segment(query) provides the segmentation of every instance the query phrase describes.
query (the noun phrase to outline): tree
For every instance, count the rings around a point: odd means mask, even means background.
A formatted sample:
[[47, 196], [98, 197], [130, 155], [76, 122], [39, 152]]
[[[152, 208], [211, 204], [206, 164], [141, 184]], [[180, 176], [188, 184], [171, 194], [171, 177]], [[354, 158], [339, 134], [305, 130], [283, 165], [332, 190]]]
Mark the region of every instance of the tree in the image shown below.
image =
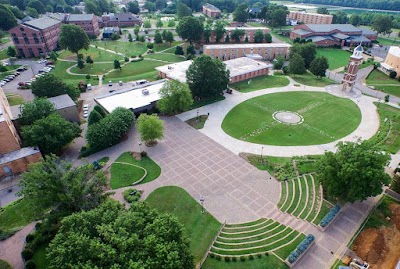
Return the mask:
[[28, 7], [25, 9], [25, 13], [29, 16], [33, 18], [39, 18], [39, 14], [36, 9], [29, 7]]
[[144, 22], [143, 27], [146, 28], [151, 28], [151, 22], [148, 20]]
[[150, 1], [146, 1], [143, 7], [146, 9], [147, 9], [151, 12], [155, 11], [155, 5], [154, 3]]
[[337, 12], [333, 14], [333, 18], [332, 23], [339, 24], [346, 24], [348, 21], [349, 20], [348, 15], [346, 12], [340, 10], [338, 11]]
[[84, 3], [85, 1], [85, 11], [87, 14], [91, 14], [93, 13], [98, 16], [101, 16], [102, 12], [99, 10], [97, 6], [93, 1], [89, 0], [85, 0]]
[[326, 75], [326, 71], [329, 67], [328, 59], [326, 57], [322, 56], [323, 57], [318, 57], [314, 59], [311, 63], [310, 68], [309, 67], [310, 72], [319, 78], [325, 77]]
[[192, 10], [185, 4], [181, 2], [180, 1], [177, 5], [177, 11], [176, 13], [178, 18], [182, 18], [193, 15], [192, 14]]
[[55, 62], [58, 60], [58, 56], [57, 52], [53, 51], [50, 53], [50, 59]]
[[157, 102], [157, 106], [161, 113], [171, 115], [179, 113], [188, 110], [193, 103], [193, 100], [191, 92], [188, 85], [175, 80], [168, 80], [160, 90], [159, 94], [160, 94], [161, 99]]
[[140, 10], [139, 5], [137, 1], [130, 1], [132, 2], [128, 2], [127, 7], [128, 5], [128, 11], [135, 14], [139, 14]]
[[135, 25], [134, 28], [134, 34], [137, 36], [139, 34], [140, 28], [138, 25]]
[[275, 27], [282, 26], [286, 25], [286, 19], [287, 13], [285, 9], [279, 8], [278, 7], [271, 15], [271, 20], [270, 24]]
[[276, 61], [274, 61], [274, 69], [278, 70], [282, 69], [282, 68], [284, 64], [285, 59], [280, 55], [279, 54], [276, 58]]
[[177, 55], [184, 55], [184, 52], [182, 47], [180, 46], [176, 46], [175, 53]]
[[104, 118], [107, 114], [105, 112], [100, 106], [97, 105], [92, 109], [95, 110]]
[[164, 39], [167, 43], [172, 43], [174, 41], [174, 37], [172, 32], [171, 31], [167, 31]]
[[163, 43], [161, 35], [159, 32], [156, 32], [154, 38], [154, 43], [159, 44]]
[[120, 60], [114, 60], [114, 69], [120, 69], [121, 71], [121, 65], [119, 61]]
[[294, 75], [298, 74], [302, 74], [306, 73], [306, 69], [305, 65], [304, 60], [299, 54], [295, 53], [290, 56], [288, 68], [290, 73], [293, 73]]
[[270, 33], [266, 33], [268, 34], [265, 34], [265, 41], [268, 43], [272, 43], [272, 35]]
[[161, 9], [165, 8], [166, 4], [167, 3], [163, 0], [156, 0], [155, 5], [156, 10], [163, 10]]
[[297, 54], [301, 55], [304, 60], [305, 64], [305, 66], [307, 69], [309, 68], [311, 63], [315, 58], [317, 53], [316, 46], [314, 43], [310, 42], [302, 44], [297, 43], [292, 46], [290, 53], [291, 54]]
[[77, 62], [77, 66], [79, 69], [83, 69], [85, 66], [84, 61], [81, 59], [80, 58]]
[[61, 31], [59, 41], [61, 48], [68, 50], [73, 53], [78, 54], [79, 50], [83, 49], [87, 50], [89, 48], [90, 42], [89, 38], [82, 28], [79, 26], [71, 24], [63, 24], [61, 27]]
[[176, 29], [177, 33], [182, 39], [186, 39], [191, 45], [193, 42], [200, 42], [201, 39], [204, 31], [203, 24], [201, 24], [198, 18], [192, 17], [185, 17], [180, 20], [180, 21]]
[[35, 98], [33, 101], [22, 104], [20, 109], [21, 113], [19, 116], [19, 123], [22, 125], [30, 125], [34, 123], [36, 121], [40, 119], [45, 118], [51, 114], [56, 111], [54, 104], [50, 102], [47, 98]]
[[132, 127], [134, 120], [134, 114], [129, 109], [121, 108], [116, 108], [113, 112], [106, 116], [98, 122], [89, 126], [86, 134], [86, 138], [90, 147], [97, 150], [101, 150], [117, 144], [121, 139], [130, 129]]
[[157, 19], [156, 26], [158, 28], [162, 28], [163, 26], [163, 22], [159, 19], [158, 21]]
[[189, 54], [194, 55], [197, 53], [195, 53], [195, 49], [193, 45], [189, 45], [187, 48], [187, 52], [186, 50], [187, 55], [191, 55]]
[[86, 58], [86, 63], [89, 64], [93, 64], [93, 61], [90, 55], [89, 54]]
[[257, 43], [262, 43], [264, 39], [264, 35], [262, 31], [260, 30], [256, 30], [256, 31], [254, 35], [254, 42]]
[[206, 55], [201, 55], [200, 57], [196, 58], [193, 62], [189, 67], [186, 73], [187, 79], [187, 84], [188, 84], [193, 96], [197, 99], [205, 99], [214, 98], [222, 95], [224, 90], [226, 89], [229, 82], [229, 70], [226, 69], [226, 65], [217, 59], [213, 59]]
[[88, 121], [88, 125], [91, 125], [98, 122], [102, 119], [103, 119], [103, 117], [98, 111], [94, 110], [92, 110], [89, 116]]
[[45, 12], [45, 6], [38, 0], [31, 0], [27, 5], [27, 7], [35, 9], [39, 14], [44, 14]]
[[28, 171], [22, 174], [22, 178], [19, 184], [22, 188], [18, 195], [23, 195], [25, 199], [29, 200], [31, 207], [44, 211], [49, 209], [66, 214], [95, 208], [106, 198], [103, 194], [103, 189], [107, 183], [107, 179], [103, 171], [96, 171], [92, 165], [86, 165], [79, 167], [73, 167], [71, 162], [67, 162], [60, 159], [54, 155], [48, 155], [38, 163], [33, 163], [29, 166]]
[[154, 48], [154, 44], [153, 43], [149, 43], [146, 45], [149, 50], [150, 48], [150, 50]]
[[179, 223], [177, 218], [170, 214], [160, 214], [155, 210], [143, 203], [133, 203], [128, 210], [115, 201], [110, 200], [90, 211], [84, 211], [64, 218], [61, 222], [61, 226], [55, 237], [48, 247], [48, 255], [51, 268], [62, 268], [69, 264], [79, 264], [81, 268], [141, 268], [146, 269], [161, 268], [194, 269], [193, 257], [190, 252], [190, 246], [183, 225]]
[[327, 8], [322, 7], [318, 7], [317, 9], [317, 13], [320, 14], [327, 14], [328, 16], [329, 12], [327, 9]]
[[319, 162], [318, 167], [319, 177], [325, 190], [330, 197], [337, 197], [348, 202], [354, 202], [360, 200], [364, 200], [371, 196], [379, 195], [382, 191], [382, 186], [390, 183], [390, 177], [385, 172], [384, 168], [386, 163], [389, 158], [378, 149], [367, 141], [357, 143], [347, 142], [339, 142], [337, 146], [337, 153], [326, 152]]
[[210, 26], [210, 25], [207, 24], [204, 30], [204, 35], [205, 43], [209, 43], [210, 41], [211, 34], [212, 30]]
[[175, 21], [172, 19], [168, 21], [168, 27], [175, 27], [176, 25]]
[[54, 113], [44, 118], [37, 120], [30, 125], [22, 127], [21, 132], [23, 142], [24, 146], [38, 146], [43, 154], [55, 153], [59, 154], [64, 147], [74, 140], [73, 139], [79, 136], [82, 131], [76, 123], [71, 123], [63, 118], [58, 114]]
[[393, 27], [392, 20], [390, 17], [382, 15], [378, 15], [380, 16], [376, 16], [371, 27], [371, 28], [379, 34], [390, 34], [391, 32], [391, 28]]
[[8, 46], [6, 54], [10, 57], [15, 57], [16, 55], [16, 51], [14, 47], [10, 46]]
[[53, 74], [47, 74], [44, 76], [39, 78], [31, 84], [32, 93], [37, 97], [52, 97], [64, 94], [68, 94], [75, 101], [80, 95], [79, 91], [71, 86], [66, 84], [58, 77]]
[[234, 42], [240, 42], [241, 37], [244, 35], [245, 35], [245, 31], [242, 29], [235, 29], [231, 34], [231, 39], [234, 40], [236, 41]]
[[0, 19], [1, 17], [0, 24], [0, 29], [6, 31], [7, 31], [16, 26], [17, 26], [17, 19], [10, 9], [5, 5], [1, 4], [0, 7]]
[[357, 14], [352, 14], [350, 18], [350, 23], [355, 26], [356, 26], [360, 25], [361, 21], [361, 17]]
[[138, 132], [140, 133], [141, 139], [141, 140], [146, 142], [147, 145], [153, 145], [157, 143], [156, 139], [160, 139], [163, 138], [164, 134], [164, 122], [161, 120], [159, 118], [156, 114], [149, 115], [145, 114], [141, 114], [138, 119], [137, 122]]
[[238, 5], [233, 13], [233, 20], [239, 22], [247, 22], [249, 18], [249, 14], [247, 10], [248, 8], [247, 4], [243, 4], [245, 3]]
[[216, 43], [219, 43], [221, 39], [224, 35], [226, 32], [225, 26], [224, 22], [220, 21], [217, 21], [215, 24], [214, 30], [216, 39]]

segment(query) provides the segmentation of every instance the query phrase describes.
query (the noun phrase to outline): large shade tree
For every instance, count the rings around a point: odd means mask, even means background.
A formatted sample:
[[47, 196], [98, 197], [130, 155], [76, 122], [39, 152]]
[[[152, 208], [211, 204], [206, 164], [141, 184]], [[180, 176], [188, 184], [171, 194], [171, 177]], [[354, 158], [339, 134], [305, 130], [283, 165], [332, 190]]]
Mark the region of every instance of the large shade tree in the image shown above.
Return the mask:
[[191, 92], [188, 85], [175, 80], [168, 80], [160, 90], [159, 94], [161, 98], [157, 103], [158, 108], [162, 113], [170, 115], [179, 113], [188, 110], [193, 103], [193, 100]]
[[173, 215], [160, 214], [143, 203], [135, 203], [128, 210], [115, 201], [108, 201], [99, 207], [89, 211], [82, 212], [66, 217], [62, 220], [60, 229], [50, 244], [47, 253], [50, 263], [50, 268], [75, 268], [78, 264], [80, 268], [95, 268], [104, 269], [109, 268], [120, 269], [124, 268], [161, 269], [194, 269], [193, 257], [190, 252], [189, 243], [183, 227]]
[[216, 97], [222, 95], [224, 90], [226, 89], [229, 82], [229, 70], [226, 69], [226, 65], [217, 59], [213, 59], [209, 56], [203, 55], [194, 60], [186, 72], [187, 82], [194, 98], [199, 99], [207, 99]]
[[6, 5], [0, 4], [0, 19], [1, 17], [0, 24], [0, 29], [6, 31], [7, 31], [14, 27], [15, 26], [17, 26], [17, 19], [12, 12]]
[[142, 140], [146, 142], [147, 145], [153, 145], [157, 143], [156, 139], [160, 139], [163, 138], [164, 134], [164, 122], [155, 114], [149, 115], [145, 114], [141, 114], [138, 119], [137, 122], [138, 130], [140, 134]]
[[52, 97], [67, 94], [74, 100], [78, 98], [80, 94], [79, 90], [63, 82], [61, 78], [58, 77], [53, 74], [47, 74], [44, 76], [39, 78], [31, 84], [32, 93], [37, 97]]
[[328, 195], [332, 197], [336, 197], [348, 202], [361, 201], [381, 193], [383, 185], [389, 184], [390, 180], [389, 175], [385, 173], [384, 167], [389, 157], [384, 154], [378, 149], [372, 145], [367, 141], [363, 142], [355, 143], [349, 142], [345, 143], [341, 142], [338, 144], [336, 153], [330, 152], [326, 152], [319, 162], [318, 169], [319, 177], [324, 188]]
[[20, 113], [19, 117], [19, 121], [21, 125], [30, 125], [35, 122], [35, 121], [46, 117], [53, 113], [55, 111], [55, 107], [53, 103], [52, 103], [46, 98], [35, 98], [33, 101], [22, 104], [20, 108], [21, 113]]
[[71, 51], [73, 53], [78, 54], [79, 50], [83, 49], [87, 50], [88, 49], [90, 44], [90, 40], [86, 33], [84, 31], [82, 27], [72, 24], [66, 24], [62, 25], [61, 30], [59, 41], [61, 48]]
[[325, 77], [326, 75], [326, 71], [329, 67], [328, 59], [326, 57], [322, 56], [316, 58], [312, 61], [309, 69], [311, 73], [318, 77], [319, 78]]
[[203, 34], [204, 28], [203, 24], [202, 24], [198, 18], [194, 17], [185, 17], [180, 20], [176, 30], [178, 34], [181, 38], [186, 40], [191, 44], [194, 42], [200, 42], [201, 39]]
[[22, 188], [19, 194], [29, 201], [32, 207], [42, 212], [49, 209], [66, 214], [95, 208], [104, 200], [103, 189], [107, 183], [107, 179], [104, 173], [100, 171], [96, 171], [92, 165], [86, 165], [79, 167], [73, 167], [72, 163], [61, 160], [54, 155], [49, 155], [39, 162], [30, 165], [28, 171], [22, 174], [22, 178], [19, 184]]

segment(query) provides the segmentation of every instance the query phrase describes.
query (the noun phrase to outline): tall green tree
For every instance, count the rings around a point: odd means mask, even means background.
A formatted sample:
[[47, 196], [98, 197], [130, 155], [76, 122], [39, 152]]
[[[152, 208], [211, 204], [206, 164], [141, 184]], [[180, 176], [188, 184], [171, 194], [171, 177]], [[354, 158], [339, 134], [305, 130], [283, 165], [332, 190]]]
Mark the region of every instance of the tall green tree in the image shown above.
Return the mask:
[[114, 60], [114, 69], [118, 69], [121, 70], [121, 65], [119, 61], [120, 60]]
[[326, 75], [326, 71], [329, 67], [328, 59], [326, 57], [322, 56], [323, 57], [318, 57], [314, 59], [311, 63], [310, 68], [309, 67], [310, 72], [319, 78], [325, 77]]
[[0, 24], [0, 29], [6, 31], [7, 31], [16, 26], [17, 26], [17, 19], [10, 9], [6, 6], [6, 5], [0, 4], [0, 19], [1, 17]]
[[157, 19], [156, 26], [158, 28], [162, 28], [163, 27], [163, 23], [160, 18], [158, 21]]
[[290, 55], [294, 54], [298, 54], [301, 55], [304, 60], [305, 64], [305, 66], [307, 69], [309, 68], [311, 63], [315, 58], [317, 54], [316, 44], [315, 46], [315, 44], [311, 42], [306, 42], [308, 43], [301, 44], [297, 43], [293, 44], [292, 49], [291, 47]]
[[306, 69], [303, 57], [300, 55], [296, 53], [292, 54], [289, 60], [289, 64], [288, 66], [289, 72], [295, 75], [298, 74], [302, 74], [306, 73]]
[[71, 24], [65, 24], [61, 26], [61, 31], [59, 41], [61, 48], [71, 51], [73, 53], [78, 54], [79, 50], [85, 49], [86, 50], [89, 48], [90, 42], [89, 38], [82, 28], [79, 26]]
[[40, 14], [44, 14], [45, 12], [45, 6], [38, 0], [31, 0], [30, 2], [29, 0], [27, 7], [33, 8], [34, 9]]
[[361, 24], [361, 17], [357, 14], [352, 14], [350, 17], [350, 22], [353, 26], [357, 26]]
[[161, 113], [168, 114], [166, 115], [171, 115], [179, 113], [188, 110], [193, 103], [193, 100], [191, 92], [188, 85], [175, 80], [168, 80], [160, 90], [159, 94], [160, 94], [161, 99], [157, 102], [157, 106]]
[[171, 31], [167, 31], [165, 38], [165, 42], [172, 44], [170, 43], [174, 42], [174, 37], [172, 32]]
[[25, 12], [27, 15], [33, 18], [39, 18], [39, 14], [36, 9], [30, 7], [26, 7]]
[[256, 31], [254, 35], [254, 42], [257, 43], [262, 43], [264, 39], [264, 35], [262, 31], [260, 30], [256, 30]]
[[186, 72], [187, 82], [194, 98], [199, 99], [207, 99], [217, 97], [223, 94], [223, 91], [226, 89], [229, 82], [229, 70], [226, 69], [226, 65], [217, 59], [213, 59], [206, 55], [202, 55], [195, 59]]
[[107, 183], [107, 179], [103, 171], [96, 171], [92, 165], [86, 165], [79, 167], [73, 167], [71, 163], [61, 160], [54, 155], [50, 155], [38, 162], [30, 165], [27, 172], [22, 174], [22, 178], [19, 184], [22, 188], [18, 195], [23, 195], [25, 199], [29, 200], [32, 208], [41, 211], [52, 210], [66, 214], [92, 209], [97, 207], [104, 200], [103, 189]]
[[264, 36], [266, 42], [268, 43], [272, 43], [272, 35], [269, 33], [265, 34], [265, 38]]
[[154, 38], [154, 42], [155, 44], [159, 44], [163, 43], [161, 34], [158, 32], [156, 32]]
[[32, 92], [36, 97], [51, 97], [58, 96], [64, 94], [68, 94], [74, 101], [78, 98], [80, 94], [79, 90], [78, 90], [71, 86], [66, 84], [58, 77], [53, 74], [47, 74], [33, 82], [31, 86]]
[[243, 22], [243, 23], [248, 21], [249, 17], [248, 8], [247, 4], [243, 3], [238, 5], [233, 13], [233, 20], [239, 22]]
[[225, 25], [226, 24], [222, 21], [217, 21], [215, 24], [214, 29], [216, 41], [216, 43], [219, 43], [222, 38], [226, 32]]
[[194, 42], [200, 42], [203, 34], [204, 28], [202, 23], [200, 23], [199, 19], [194, 17], [185, 17], [180, 20], [180, 21], [176, 29], [176, 30], [178, 34], [181, 38], [186, 40], [191, 44]]
[[89, 116], [88, 121], [88, 126], [98, 122], [102, 119], [103, 119], [103, 116], [96, 110], [92, 110]]
[[317, 13], [320, 14], [329, 14], [329, 12], [327, 8], [323, 7], [318, 7], [317, 9]]
[[86, 63], [89, 64], [93, 64], [93, 60], [89, 54], [86, 58]]
[[318, 167], [319, 178], [325, 190], [330, 197], [336, 197], [348, 202], [362, 201], [369, 197], [377, 195], [382, 192], [382, 186], [390, 183], [390, 177], [385, 172], [384, 168], [389, 158], [378, 149], [366, 141], [359, 143], [355, 143], [349, 142], [345, 143], [341, 142], [337, 145], [337, 153], [327, 152], [319, 162]]
[[138, 131], [139, 131], [141, 138], [141, 140], [146, 142], [147, 145], [152, 145], [156, 144], [157, 140], [163, 138], [164, 134], [164, 122], [161, 120], [159, 118], [156, 114], [149, 115], [145, 114], [141, 114], [138, 119], [137, 122]]
[[384, 34], [384, 35], [392, 33], [391, 32], [391, 28], [393, 27], [392, 20], [389, 16], [379, 15], [381, 16], [376, 16], [371, 27], [371, 28], [379, 34]]
[[193, 15], [192, 14], [192, 9], [190, 8], [185, 4], [181, 2], [180, 1], [177, 5], [177, 9], [176, 13], [178, 18], [182, 18]]
[[72, 123], [66, 120], [56, 113], [54, 113], [44, 118], [37, 120], [30, 125], [22, 127], [21, 132], [23, 142], [24, 146], [38, 146], [43, 154], [49, 154], [51, 153], [60, 154], [63, 148], [71, 142], [80, 135], [81, 131], [80, 127], [76, 123]]
[[207, 24], [204, 30], [204, 35], [205, 43], [209, 43], [210, 41], [211, 34], [212, 30], [210, 26], [210, 25]]
[[128, 11], [135, 14], [139, 14], [140, 10], [139, 5], [137, 1], [130, 1], [129, 3], [128, 1], [127, 8], [128, 6]]
[[81, 268], [131, 268], [154, 269], [158, 268], [169, 269], [194, 269], [193, 257], [190, 252], [189, 243], [183, 225], [179, 223], [176, 217], [168, 214], [160, 214], [155, 210], [143, 203], [133, 203], [129, 209], [125, 209], [122, 205], [114, 201], [108, 201], [93, 210], [85, 211], [66, 217], [62, 220], [60, 229], [50, 244], [48, 250], [48, 254], [51, 268], [62, 268], [79, 264]]
[[22, 104], [20, 108], [19, 123], [22, 125], [30, 125], [34, 123], [36, 121], [40, 119], [45, 118], [56, 111], [54, 104], [50, 102], [47, 98], [35, 98], [33, 101]]
[[232, 40], [235, 40], [235, 42], [239, 43], [242, 36], [243, 37], [245, 35], [245, 31], [242, 29], [235, 29], [231, 34], [231, 36], [230, 36]]
[[270, 24], [275, 27], [279, 27], [287, 25], [286, 24], [286, 20], [287, 12], [285, 9], [277, 8], [271, 15], [271, 19]]
[[16, 55], [16, 51], [14, 47], [12, 46], [8, 46], [6, 54], [7, 54], [7, 56], [11, 57], [15, 57]]

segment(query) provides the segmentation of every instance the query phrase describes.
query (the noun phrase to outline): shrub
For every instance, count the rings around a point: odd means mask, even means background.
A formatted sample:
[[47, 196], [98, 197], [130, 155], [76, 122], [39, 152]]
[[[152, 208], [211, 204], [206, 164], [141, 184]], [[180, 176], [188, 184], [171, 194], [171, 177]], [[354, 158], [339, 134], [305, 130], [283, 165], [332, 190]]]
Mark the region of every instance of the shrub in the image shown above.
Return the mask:
[[25, 269], [35, 269], [36, 267], [36, 265], [34, 261], [32, 260], [28, 260], [25, 264]]
[[338, 213], [340, 210], [340, 205], [336, 204], [338, 205], [335, 205], [321, 221], [319, 224], [322, 227], [326, 227], [334, 218]]
[[389, 77], [391, 78], [395, 78], [397, 76], [397, 72], [396, 71], [392, 71], [389, 73]]
[[257, 255], [258, 258], [261, 258], [262, 256], [261, 252], [260, 254], [259, 252]]
[[87, 78], [89, 80], [91, 77], [88, 73], [86, 76], [86, 80]]
[[213, 253], [211, 253], [209, 254], [210, 258], [215, 258], [215, 254]]
[[231, 260], [231, 258], [229, 256], [225, 256], [224, 259], [226, 262], [230, 262]]
[[235, 262], [237, 261], [237, 257], [233, 256], [235, 257], [232, 257], [232, 261]]
[[128, 62], [129, 60], [128, 56], [127, 58], [126, 56], [124, 59], [125, 62]]
[[249, 257], [249, 260], [253, 260], [254, 258], [254, 256], [252, 255], [247, 256]]
[[246, 257], [244, 256], [240, 256], [240, 259], [242, 262], [246, 260]]
[[22, 251], [21, 256], [22, 256], [24, 260], [30, 260], [33, 256], [33, 252], [30, 248], [26, 248]]
[[33, 241], [35, 239], [35, 235], [33, 234], [28, 234], [26, 237], [25, 241], [28, 243]]
[[217, 255], [216, 254], [216, 258], [219, 262], [221, 260], [221, 256]]
[[138, 201], [141, 196], [141, 192], [136, 189], [128, 189], [123, 192], [124, 199], [129, 203], [133, 203]]
[[265, 252], [265, 256], [269, 256], [269, 253], [267, 252]]
[[148, 155], [146, 151], [142, 151], [140, 154], [142, 158], [146, 158]]

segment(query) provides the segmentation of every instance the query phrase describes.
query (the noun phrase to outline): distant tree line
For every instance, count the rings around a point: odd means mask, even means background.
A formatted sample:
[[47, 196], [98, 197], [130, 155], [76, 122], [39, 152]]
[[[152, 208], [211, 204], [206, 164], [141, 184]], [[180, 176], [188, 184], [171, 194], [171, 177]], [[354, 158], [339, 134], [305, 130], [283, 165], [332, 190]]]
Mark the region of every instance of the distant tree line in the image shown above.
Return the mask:
[[340, 0], [295, 0], [295, 2], [300, 3], [322, 4], [327, 5], [342, 6], [358, 8], [376, 9], [389, 10], [396, 10], [396, 11], [400, 10], [400, 0], [356, 0], [352, 1]]

